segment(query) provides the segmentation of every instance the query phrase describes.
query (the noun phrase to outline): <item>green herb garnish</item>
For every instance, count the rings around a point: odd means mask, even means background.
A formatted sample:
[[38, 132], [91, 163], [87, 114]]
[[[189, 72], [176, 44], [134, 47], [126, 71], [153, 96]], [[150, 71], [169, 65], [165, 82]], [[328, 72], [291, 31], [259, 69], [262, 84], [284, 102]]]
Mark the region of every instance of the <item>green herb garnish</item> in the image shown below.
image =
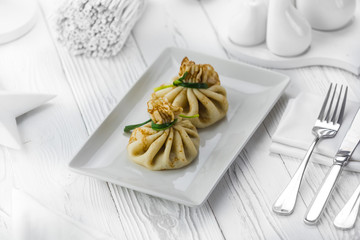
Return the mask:
[[206, 89], [208, 88], [208, 87], [207, 83], [190, 83], [184, 82], [186, 83], [181, 82], [183, 83], [180, 83], [176, 85], [174, 84], [176, 86], [180, 86], [188, 88]]
[[177, 82], [183, 82], [187, 76], [188, 74], [188, 72], [185, 72], [182, 77], [181, 77], [177, 80], [174, 81], [174, 83]]
[[160, 90], [163, 89], [175, 86], [180, 86], [188, 88], [195, 88], [202, 89], [206, 89], [208, 88], [208, 84], [206, 83], [195, 83], [183, 82], [187, 76], [188, 74], [188, 72], [185, 72], [182, 77], [181, 77], [173, 82], [173, 84], [169, 85], [165, 85], [155, 88], [154, 89], [155, 92]]
[[158, 131], [165, 130], [169, 128], [175, 124], [177, 120], [176, 118], [173, 122], [161, 124], [155, 124], [152, 120], [151, 125], [152, 129]]
[[192, 116], [188, 116], [180, 114], [179, 116], [185, 118], [195, 118], [199, 117], [199, 114], [196, 114]]
[[[169, 123], [159, 124], [154, 123], [150, 118], [149, 120], [148, 120], [144, 122], [139, 124], [129, 125], [125, 126], [124, 131], [125, 132], [129, 133], [130, 131], [135, 129], [136, 128], [140, 127], [146, 124], [147, 123], [151, 122], [151, 128], [154, 130], [158, 131], [165, 130], [169, 128], [174, 125], [177, 121], [177, 119], [176, 119], [172, 122]], [[187, 116], [182, 114], [179, 114], [180, 117], [185, 118], [195, 118], [199, 117], [199, 114], [196, 114], [191, 116]]]
[[129, 125], [125, 126], [124, 131], [125, 132], [129, 133], [130, 131], [141, 126], [145, 125], [145, 124], [150, 122], [152, 120], [150, 119], [142, 123], [133, 125]]
[[174, 85], [172, 84], [170, 85], [164, 85], [154, 88], [154, 92], [164, 89], [172, 87], [174, 87]]
[[125, 132], [129, 133], [130, 131], [135, 129], [136, 128], [140, 127], [146, 124], [147, 123], [151, 122], [151, 127], [152, 129], [157, 131], [166, 130], [166, 129], [171, 127], [172, 126], [176, 123], [177, 119], [176, 118], [173, 122], [161, 124], [156, 124], [150, 119], [142, 123], [138, 124], [131, 125], [125, 126], [124, 131]]

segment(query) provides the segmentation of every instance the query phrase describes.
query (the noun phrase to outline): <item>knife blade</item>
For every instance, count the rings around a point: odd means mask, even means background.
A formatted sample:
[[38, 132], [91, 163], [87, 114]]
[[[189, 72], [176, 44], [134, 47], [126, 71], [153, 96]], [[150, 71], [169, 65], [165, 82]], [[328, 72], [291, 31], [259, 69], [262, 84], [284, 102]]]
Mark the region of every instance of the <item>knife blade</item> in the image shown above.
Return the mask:
[[340, 147], [335, 157], [336, 160], [336, 158], [347, 157], [347, 161], [351, 158], [352, 154], [359, 142], [360, 138], [360, 108], [359, 108], [354, 119], [353, 120], [349, 129], [346, 134]]
[[333, 164], [321, 186], [316, 196], [311, 203], [305, 216], [304, 222], [307, 224], [312, 225], [317, 223], [327, 203], [336, 183], [337, 182], [342, 171], [344, 166], [346, 166], [359, 142], [360, 138], [360, 108], [359, 108], [343, 140], [337, 153], [334, 158]]

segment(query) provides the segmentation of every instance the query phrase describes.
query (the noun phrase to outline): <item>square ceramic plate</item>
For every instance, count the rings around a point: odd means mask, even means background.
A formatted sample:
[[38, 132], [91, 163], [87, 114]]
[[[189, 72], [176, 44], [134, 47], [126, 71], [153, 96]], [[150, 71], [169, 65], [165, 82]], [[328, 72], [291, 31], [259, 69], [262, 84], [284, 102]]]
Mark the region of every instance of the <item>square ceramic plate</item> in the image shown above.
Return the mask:
[[[281, 74], [242, 63], [224, 60], [191, 51], [174, 48], [170, 48], [165, 50], [134, 85], [79, 151], [69, 164], [70, 168], [77, 172], [91, 176], [135, 190], [190, 206], [197, 206], [203, 203], [241, 150], [276, 102], [289, 82], [289, 78]], [[149, 119], [146, 106], [154, 87], [170, 82], [173, 76], [177, 75], [182, 60], [185, 55], [197, 63], [210, 63], [219, 74], [221, 83], [227, 91], [229, 104], [229, 109], [226, 117], [219, 122], [205, 129], [199, 130], [201, 140], [198, 157], [187, 167], [175, 170], [151, 171], [130, 161], [127, 157], [126, 148], [130, 135], [123, 132], [124, 126], [141, 122]]]

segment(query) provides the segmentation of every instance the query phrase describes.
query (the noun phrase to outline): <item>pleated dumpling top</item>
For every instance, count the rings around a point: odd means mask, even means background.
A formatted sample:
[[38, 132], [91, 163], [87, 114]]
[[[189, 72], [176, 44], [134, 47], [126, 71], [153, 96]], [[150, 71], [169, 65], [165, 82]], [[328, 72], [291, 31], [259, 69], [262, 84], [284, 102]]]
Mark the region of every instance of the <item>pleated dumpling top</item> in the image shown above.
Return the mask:
[[179, 116], [182, 111], [182, 107], [173, 106], [167, 99], [159, 98], [152, 94], [152, 97], [147, 104], [151, 119], [151, 122], [134, 129], [131, 135], [127, 148], [129, 159], [151, 170], [156, 170], [175, 169], [183, 167], [189, 164], [195, 159], [198, 154], [200, 139], [196, 128], [190, 121]]
[[220, 83], [219, 75], [210, 64], [197, 64], [186, 57], [182, 61], [178, 76], [173, 79], [173, 86], [164, 88], [160, 86], [154, 94], [158, 97], [164, 97], [175, 106], [182, 107], [184, 115], [192, 115], [199, 114], [198, 118], [189, 119], [198, 128], [204, 128], [209, 126], [222, 119], [226, 115], [228, 108], [228, 103], [226, 91], [224, 87]]

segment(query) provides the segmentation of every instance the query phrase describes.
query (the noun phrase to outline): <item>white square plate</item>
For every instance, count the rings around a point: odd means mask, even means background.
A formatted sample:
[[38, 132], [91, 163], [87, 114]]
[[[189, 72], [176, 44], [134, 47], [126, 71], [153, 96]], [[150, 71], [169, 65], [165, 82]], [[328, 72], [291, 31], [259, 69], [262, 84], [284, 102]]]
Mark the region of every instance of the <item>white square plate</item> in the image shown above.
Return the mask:
[[[203, 203], [241, 150], [276, 102], [289, 82], [289, 78], [281, 74], [242, 63], [224, 60], [187, 50], [172, 48], [167, 48], [140, 78], [83, 146], [69, 164], [70, 168], [75, 171], [142, 192], [190, 206], [197, 206]], [[182, 169], [161, 171], [151, 171], [130, 161], [127, 157], [127, 152], [126, 148], [130, 135], [123, 132], [124, 126], [139, 123], [149, 119], [146, 106], [154, 87], [170, 82], [173, 76], [177, 75], [182, 60], [185, 55], [197, 63], [210, 63], [219, 74], [221, 82], [228, 94], [229, 108], [227, 115], [223, 120], [205, 129], [199, 129], [201, 142], [198, 157], [188, 166]]]

